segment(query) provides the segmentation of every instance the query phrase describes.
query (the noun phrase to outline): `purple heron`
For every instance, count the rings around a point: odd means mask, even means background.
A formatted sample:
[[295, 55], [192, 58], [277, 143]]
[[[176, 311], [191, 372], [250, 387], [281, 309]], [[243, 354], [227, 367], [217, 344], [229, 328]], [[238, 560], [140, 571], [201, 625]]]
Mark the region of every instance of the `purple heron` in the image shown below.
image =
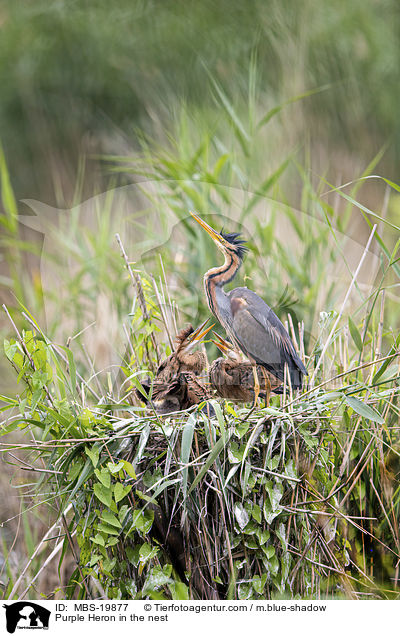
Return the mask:
[[273, 311], [257, 294], [246, 287], [238, 287], [226, 293], [222, 287], [232, 281], [241, 266], [247, 247], [238, 233], [219, 233], [210, 226], [197, 215], [191, 212], [192, 216], [210, 236], [224, 256], [224, 264], [211, 269], [204, 274], [204, 284], [208, 305], [212, 313], [220, 322], [232, 343], [251, 361], [254, 380], [254, 404], [256, 404], [260, 389], [256, 365], [260, 365], [283, 383], [285, 375], [285, 366], [287, 365], [292, 389], [302, 388], [302, 376], [309, 374], [296, 352], [291, 339], [285, 328]]

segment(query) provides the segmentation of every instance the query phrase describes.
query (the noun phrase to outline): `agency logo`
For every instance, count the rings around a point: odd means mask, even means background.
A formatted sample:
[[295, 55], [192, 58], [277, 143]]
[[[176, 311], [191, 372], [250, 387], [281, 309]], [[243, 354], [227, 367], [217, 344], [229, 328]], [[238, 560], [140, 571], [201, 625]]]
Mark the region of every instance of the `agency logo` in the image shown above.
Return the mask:
[[13, 634], [16, 629], [48, 629], [49, 621], [51, 612], [45, 608], [33, 602], [16, 602], [4, 606], [6, 613], [6, 628], [8, 633]]

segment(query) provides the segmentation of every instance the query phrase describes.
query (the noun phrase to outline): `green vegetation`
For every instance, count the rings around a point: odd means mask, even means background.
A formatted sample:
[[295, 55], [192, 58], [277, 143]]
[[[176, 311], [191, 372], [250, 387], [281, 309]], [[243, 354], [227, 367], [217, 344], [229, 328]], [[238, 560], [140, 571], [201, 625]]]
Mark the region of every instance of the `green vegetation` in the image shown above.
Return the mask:
[[[396, 564], [400, 548], [396, 522], [399, 513], [398, 482], [393, 470], [398, 462], [398, 338], [389, 355], [370, 359], [337, 377], [334, 391], [325, 389], [331, 379], [297, 397], [285, 395], [281, 405], [276, 397], [271, 407], [252, 410], [214, 401], [216, 417], [209, 419], [195, 409], [162, 419], [132, 404], [131, 386], [137, 386], [143, 367], [153, 365], [151, 345], [152, 321], [161, 321], [161, 308], [154, 307], [152, 318], [135, 315], [133, 321], [141, 319], [141, 332], [135, 329], [134, 352], [124, 369], [127, 379], [117, 392], [109, 390], [88, 403], [89, 396], [97, 392], [78, 375], [72, 351], [50, 342], [28, 314], [24, 315], [35, 331], [24, 331], [15, 339], [5, 342], [5, 354], [18, 374], [23, 390], [16, 400], [3, 398], [7, 417], [2, 431], [5, 435], [18, 428], [29, 431], [30, 440], [3, 443], [7, 452], [18, 448], [43, 461], [44, 473], [36, 488], [61, 515], [66, 535], [62, 542], [61, 561], [75, 536], [79, 549], [76, 568], [62, 593], [68, 598], [102, 596], [109, 598], [268, 598], [295, 597], [396, 598]], [[349, 325], [355, 343], [362, 348], [361, 336], [353, 322]], [[18, 586], [11, 579], [5, 594], [16, 595]], [[310, 372], [319, 356], [313, 355], [308, 363]]]
[[[50, 295], [46, 303], [69, 307], [68, 316], [74, 316], [80, 332], [86, 316], [80, 309], [84, 293], [95, 300], [98, 290], [109, 293], [109, 306], [118, 306], [122, 321], [134, 299], [125, 333], [130, 340], [119, 375], [93, 368], [79, 333], [66, 347], [47, 337], [26, 310], [13, 312], [23, 331], [5, 343], [5, 354], [16, 370], [20, 387], [17, 399], [3, 397], [5, 416], [3, 434], [26, 428], [36, 441], [5, 442], [2, 449], [29, 452], [31, 467], [41, 458], [45, 471], [35, 487], [51, 505], [66, 534], [60, 554], [63, 560], [76, 536], [76, 567], [62, 591], [64, 597], [153, 598], [260, 598], [298, 597], [395, 598], [399, 542], [397, 524], [399, 500], [398, 474], [398, 335], [385, 326], [385, 315], [398, 315], [398, 303], [389, 293], [398, 276], [398, 241], [392, 248], [383, 241], [387, 224], [382, 218], [370, 234], [382, 253], [375, 284], [365, 292], [355, 279], [352, 317], [341, 317], [340, 294], [343, 299], [343, 286], [327, 286], [326, 271], [344, 261], [349, 271], [344, 248], [345, 213], [336, 218], [333, 207], [317, 194], [297, 164], [286, 164], [303, 178], [302, 215], [280, 200], [283, 169], [268, 177], [254, 194], [246, 192], [241, 218], [258, 236], [244, 265], [244, 276], [274, 302], [279, 315], [297, 327], [291, 333], [306, 357], [312, 383], [301, 396], [275, 397], [271, 407], [252, 411], [223, 402], [214, 404], [217, 417], [210, 420], [195, 410], [164, 419], [134, 401], [131, 391], [169, 351], [168, 336], [183, 316], [197, 322], [207, 313], [197, 279], [217, 258], [209, 242], [197, 234], [184, 211], [191, 207], [221, 215], [236, 204], [237, 189], [220, 187], [218, 169], [235, 176], [238, 152], [214, 156], [219, 143], [205, 137], [197, 148], [181, 137], [174, 152], [188, 150], [193, 154], [180, 156], [147, 147], [138, 165], [122, 165], [125, 172], [145, 173], [152, 182], [152, 191], [141, 188], [155, 209], [160, 206], [178, 219], [179, 242], [143, 252], [143, 266], [154, 277], [128, 265], [131, 276], [127, 278], [117, 242], [111, 235], [113, 204], [103, 206], [98, 228], [86, 230], [75, 243], [67, 231], [57, 233], [59, 242], [74, 255], [75, 275], [62, 303]], [[142, 230], [146, 248], [161, 230], [136, 218], [133, 223]], [[296, 237], [291, 246], [277, 231], [284, 213]], [[272, 189], [270, 222], [261, 221], [257, 207]], [[258, 262], [263, 249], [269, 254], [268, 287], [263, 280]], [[319, 335], [313, 332], [313, 315], [322, 291], [325, 310], [319, 317]], [[11, 577], [5, 594], [19, 594], [15, 578]], [[308, 264], [316, 262], [320, 277], [314, 280]], [[282, 289], [283, 271], [292, 283], [289, 290]], [[377, 215], [360, 206], [368, 223]], [[88, 250], [94, 250], [96, 267], [91, 266]], [[171, 280], [178, 275], [179, 281], [172, 293]], [[38, 574], [32, 569], [27, 589]], [[160, 225], [167, 237], [169, 225]], [[348, 270], [346, 288], [351, 287]]]
[[[136, 149], [137, 138], [134, 128], [156, 131], [168, 124], [177, 104], [185, 99], [190, 109], [211, 113], [216, 110], [209, 73], [234, 97], [236, 106], [248, 99], [248, 70], [252, 56], [258, 59], [261, 108], [269, 108], [305, 91], [326, 86], [331, 88], [303, 106], [286, 122], [284, 135], [303, 143], [309, 139], [321, 161], [321, 146], [325, 147], [323, 170], [326, 163], [351, 177], [351, 164], [363, 156], [371, 157], [387, 139], [393, 144], [385, 165], [385, 174], [394, 179], [393, 161], [399, 157], [400, 133], [398, 120], [399, 86], [399, 55], [397, 47], [400, 19], [397, 0], [353, 0], [350, 5], [344, 0], [329, 5], [314, 1], [273, 0], [248, 2], [224, 0], [215, 2], [118, 0], [111, 7], [103, 0], [85, 2], [10, 0], [4, 0], [1, 7], [0, 78], [2, 97], [0, 108], [0, 125], [19, 199], [25, 196], [54, 200], [61, 205], [63, 198], [68, 201], [79, 154], [119, 148], [127, 142]], [[343, 161], [343, 152], [349, 159], [350, 170]]]
[[[385, 0], [384, 9], [373, 2], [337, 2], [331, 7], [312, 2], [238, 3], [148, 3], [120, 1], [111, 9], [103, 3], [5, 3], [1, 10], [0, 75], [4, 92], [0, 108], [3, 150], [0, 154], [1, 203], [0, 292], [4, 303], [0, 451], [4, 460], [0, 483], [7, 509], [2, 513], [0, 575], [4, 598], [48, 596], [62, 598], [399, 598], [399, 352], [400, 340], [399, 187], [393, 180], [393, 160], [398, 152], [397, 32], [400, 18], [395, 0]], [[174, 333], [189, 321], [196, 326], [209, 315], [201, 284], [202, 274], [220, 259], [209, 239], [191, 221], [188, 210], [195, 210], [217, 228], [242, 231], [251, 249], [233, 286], [244, 284], [257, 291], [286, 323], [310, 374], [301, 395], [274, 396], [269, 409], [214, 400], [215, 418], [209, 419], [197, 409], [162, 418], [144, 408], [133, 392], [171, 350]], [[56, 209], [32, 200], [35, 196], [58, 203]], [[218, 352], [207, 343], [210, 361]]]

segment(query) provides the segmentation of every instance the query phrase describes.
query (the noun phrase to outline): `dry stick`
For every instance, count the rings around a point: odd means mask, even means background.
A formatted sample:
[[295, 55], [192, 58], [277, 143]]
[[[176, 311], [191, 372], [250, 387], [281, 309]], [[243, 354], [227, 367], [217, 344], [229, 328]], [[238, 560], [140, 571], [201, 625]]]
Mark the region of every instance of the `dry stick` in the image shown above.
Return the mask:
[[344, 309], [358, 275], [361, 269], [363, 263], [366, 256], [374, 235], [378, 225], [375, 224], [370, 235], [362, 256], [358, 265], [346, 294], [339, 313], [329, 334], [322, 351], [311, 378], [310, 383], [312, 385], [322, 360], [330, 343], [331, 339], [336, 328], [343, 314]]
[[[93, 360], [90, 357], [84, 344], [82, 342], [81, 346], [92, 373], [91, 377], [95, 379], [98, 388], [100, 392], [100, 394], [103, 390], [95, 368]], [[89, 380], [91, 379], [90, 377]]]
[[[132, 282], [136, 290], [138, 300], [142, 313], [144, 320], [147, 321], [149, 320], [149, 316], [141, 282], [140, 277], [137, 273], [132, 270], [130, 263], [120, 237], [118, 233], [115, 235], [118, 243], [127, 268], [129, 274]], [[157, 345], [155, 339], [154, 333], [151, 333], [150, 335], [152, 343], [158, 362], [159, 360]]]
[[349, 443], [341, 464], [339, 471], [339, 479], [343, 476], [348, 460], [354, 440], [360, 424], [361, 424], [362, 420], [362, 416], [360, 416], [357, 421], [356, 425], [353, 430]]
[[[328, 565], [321, 562], [315, 561], [309, 557], [305, 557], [305, 560], [321, 568], [330, 570], [338, 574], [343, 574], [343, 571], [339, 570], [338, 569]], [[301, 553], [290, 548], [290, 546], [289, 545], [288, 551], [296, 556], [301, 556]], [[346, 573], [346, 576], [350, 579], [359, 582], [357, 578], [350, 575]], [[366, 578], [372, 582], [367, 575], [366, 575], [362, 572]]]
[[[111, 438], [108, 436], [104, 437], [98, 437], [76, 438], [58, 439], [57, 443], [53, 440], [35, 442], [37, 443], [22, 443], [0, 442], [0, 447], [4, 446], [6, 451], [9, 448], [38, 448], [42, 447], [49, 448], [59, 448], [65, 445], [74, 444], [72, 443], [81, 444], [87, 442], [107, 441]], [[115, 440], [140, 435], [141, 431], [134, 431], [129, 433], [125, 433], [118, 435], [113, 435], [112, 439]], [[132, 423], [129, 419], [125, 422], [128, 423]], [[133, 421], [137, 420], [133, 417]], [[150, 417], [146, 419], [151, 419]]]
[[159, 256], [162, 271], [164, 280], [164, 283], [167, 293], [172, 322], [174, 323], [175, 335], [177, 334], [177, 326], [175, 320], [173, 308], [173, 303], [172, 305], [169, 289], [168, 283], [166, 277], [163, 261], [160, 253]]
[[[343, 498], [340, 502], [339, 506], [343, 506], [346, 501], [349, 497], [354, 488], [359, 480], [361, 476], [371, 459], [374, 454], [375, 450], [374, 448], [370, 454], [369, 454], [367, 459], [362, 467], [354, 479], [348, 490]], [[350, 480], [355, 471], [353, 471], [349, 477], [340, 489], [341, 489], [350, 482]], [[370, 519], [368, 520], [375, 519], [372, 517], [365, 517], [364, 520]], [[332, 497], [328, 497], [325, 502], [327, 502]], [[358, 467], [361, 462], [357, 464]], [[362, 519], [364, 517], [359, 517]], [[336, 490], [334, 494], [336, 494]]]
[[174, 319], [173, 317], [176, 334], [178, 332], [177, 325], [181, 323], [180, 316], [179, 308], [175, 301], [175, 300], [172, 301], [173, 307], [173, 313]]
[[305, 358], [304, 337], [304, 321], [300, 321], [302, 322], [298, 322], [299, 338], [299, 352], [300, 358], [304, 364], [305, 362]]
[[61, 549], [63, 545], [63, 541], [60, 541], [49, 555], [35, 575], [31, 580], [28, 585], [20, 595], [17, 600], [22, 600], [25, 596], [36, 580], [39, 576], [58, 553]]
[[[60, 522], [58, 518], [57, 520], [45, 534], [42, 539], [36, 547], [33, 553], [29, 559], [15, 583], [9, 595], [9, 598], [13, 598], [13, 597], [16, 592], [21, 581], [32, 562], [36, 556], [39, 552], [42, 546], [46, 544], [46, 542], [51, 535], [54, 530], [56, 529]], [[67, 513], [72, 507], [71, 503], [64, 512]]]
[[[293, 342], [297, 353], [299, 352], [299, 348], [296, 337], [294, 327], [292, 318], [290, 313], [288, 311], [287, 317], [288, 315], [288, 320], [292, 337]], [[300, 332], [299, 335], [300, 337]]]
[[[346, 520], [357, 529], [373, 538], [387, 550], [388, 550], [397, 557], [400, 558], [400, 554], [391, 548], [382, 541], [371, 532], [370, 532], [355, 522], [352, 518], [347, 516], [337, 509], [331, 504], [328, 501], [327, 504], [328, 505], [335, 510], [336, 510], [339, 515], [345, 520]], [[372, 525], [372, 518], [371, 519], [371, 527]]]
[[313, 392], [325, 386], [331, 382], [347, 375], [354, 372], [368, 367], [377, 363], [382, 362], [389, 359], [400, 355], [400, 350], [392, 353], [377, 360], [362, 364], [347, 371], [345, 371], [323, 382], [316, 386], [311, 388], [305, 392], [295, 398], [290, 402], [284, 405], [286, 407], [290, 406], [294, 403], [299, 402], [303, 398]]
[[[320, 536], [319, 537], [320, 543], [325, 552], [326, 555], [331, 558], [332, 563], [339, 569], [341, 565], [335, 555], [332, 551], [329, 545], [326, 541], [322, 533], [318, 530]], [[349, 575], [342, 568], [341, 574], [341, 578], [344, 586], [348, 594], [354, 598], [355, 594], [356, 594], [354, 589], [349, 581]]]
[[[378, 328], [378, 332], [377, 341], [374, 354], [375, 352], [374, 358], [380, 357], [381, 353], [382, 342], [383, 332], [384, 308], [385, 296], [385, 288], [382, 291], [381, 297], [380, 316]], [[375, 365], [371, 369], [370, 379], [372, 380], [375, 372]]]
[[123, 257], [129, 274], [131, 278], [133, 284], [136, 288], [137, 295], [138, 299], [144, 319], [147, 320], [149, 319], [149, 315], [147, 311], [147, 307], [139, 277], [132, 269], [120, 237], [118, 233], [115, 236], [120, 248]]
[[[92, 598], [89, 590], [84, 576], [80, 564], [80, 560], [75, 549], [72, 539], [71, 533], [70, 533], [66, 519], [66, 515], [65, 511], [62, 511], [62, 508], [55, 496], [54, 501], [57, 509], [60, 515], [65, 532], [69, 545], [77, 566], [77, 568], [81, 576], [83, 585], [89, 598]], [[35, 443], [37, 446], [37, 441], [32, 431], [31, 432], [32, 436]], [[43, 457], [41, 457], [43, 465], [45, 465], [44, 462]], [[57, 476], [56, 479], [58, 484]]]
[[140, 369], [140, 364], [135, 350], [132, 344], [131, 340], [130, 335], [124, 322], [123, 324], [123, 328], [125, 335], [127, 339], [128, 345], [130, 349], [133, 356], [134, 356], [137, 368]]
[[157, 284], [153, 275], [151, 277], [159, 308], [161, 315], [166, 331], [171, 349], [173, 352], [175, 348], [173, 340], [171, 336], [167, 318], [166, 313], [165, 315], [164, 305], [162, 301], [160, 293], [158, 289]]
[[126, 336], [128, 345], [133, 356], [134, 355], [136, 357], [136, 361], [138, 362], [135, 351], [134, 349], [125, 323], [122, 324], [125, 335]]
[[49, 470], [44, 468], [43, 469], [37, 468], [29, 464], [23, 460], [14, 455], [13, 453], [9, 452], [8, 455], [15, 459], [15, 460], [21, 464], [23, 464], [23, 466], [18, 466], [18, 464], [12, 464], [10, 461], [10, 465], [14, 465], [22, 470], [38, 472], [42, 472], [52, 474], [63, 474], [62, 471]]
[[[92, 597], [86, 581], [86, 577], [83, 576], [83, 574], [80, 563], [80, 560], [75, 548], [72, 538], [72, 536], [69, 530], [65, 515], [65, 512], [61, 512], [61, 517], [62, 521], [69, 545], [77, 566], [79, 572], [82, 579], [82, 582], [86, 592], [88, 598], [91, 599]], [[56, 500], [56, 504], [58, 508], [58, 503]]]
[[[17, 526], [13, 540], [8, 552], [7, 556], [5, 556], [3, 560], [3, 564], [0, 570], [0, 577], [1, 577], [8, 562], [13, 550], [17, 540], [19, 533], [20, 526], [21, 522], [22, 512], [22, 499], [21, 497], [20, 504], [20, 511], [18, 517]], [[4, 526], [6, 522], [4, 520], [1, 525]]]
[[[326, 497], [319, 499], [315, 499], [308, 501], [302, 503], [310, 505], [314, 504], [328, 502], [328, 500], [332, 498], [348, 484], [360, 465], [373, 442], [374, 438], [371, 438], [368, 444], [364, 450], [357, 464], [354, 468], [351, 473], [343, 484], [336, 488], [337, 483], [340, 481], [340, 478], [337, 479], [330, 493]], [[359, 478], [365, 468], [367, 464], [374, 452], [374, 449], [373, 449], [360, 472], [355, 479], [352, 486], [350, 488], [350, 493]], [[309, 494], [315, 496], [307, 487], [301, 484], [301, 488], [305, 489]], [[345, 496], [341, 503], [341, 506], [347, 498], [349, 491]]]
[[377, 490], [373, 482], [372, 478], [370, 478], [370, 482], [373, 489], [381, 507], [384, 515], [386, 519], [390, 530], [394, 539], [397, 548], [400, 553], [400, 547], [399, 542], [388, 516], [385, 510], [385, 508]]

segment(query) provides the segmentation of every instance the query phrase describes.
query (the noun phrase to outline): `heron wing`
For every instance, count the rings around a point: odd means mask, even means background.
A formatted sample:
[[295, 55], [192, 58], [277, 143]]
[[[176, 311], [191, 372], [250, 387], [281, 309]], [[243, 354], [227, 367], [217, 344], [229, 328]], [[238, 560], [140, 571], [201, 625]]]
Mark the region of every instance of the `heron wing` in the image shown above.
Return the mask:
[[301, 374], [307, 375], [307, 371], [297, 354], [288, 333], [279, 319], [268, 305], [256, 294], [244, 287], [233, 290], [229, 295], [233, 318], [232, 327], [233, 335], [241, 349], [250, 357], [265, 367], [281, 380], [283, 380], [285, 363], [289, 368], [292, 384], [295, 388], [301, 386]]

